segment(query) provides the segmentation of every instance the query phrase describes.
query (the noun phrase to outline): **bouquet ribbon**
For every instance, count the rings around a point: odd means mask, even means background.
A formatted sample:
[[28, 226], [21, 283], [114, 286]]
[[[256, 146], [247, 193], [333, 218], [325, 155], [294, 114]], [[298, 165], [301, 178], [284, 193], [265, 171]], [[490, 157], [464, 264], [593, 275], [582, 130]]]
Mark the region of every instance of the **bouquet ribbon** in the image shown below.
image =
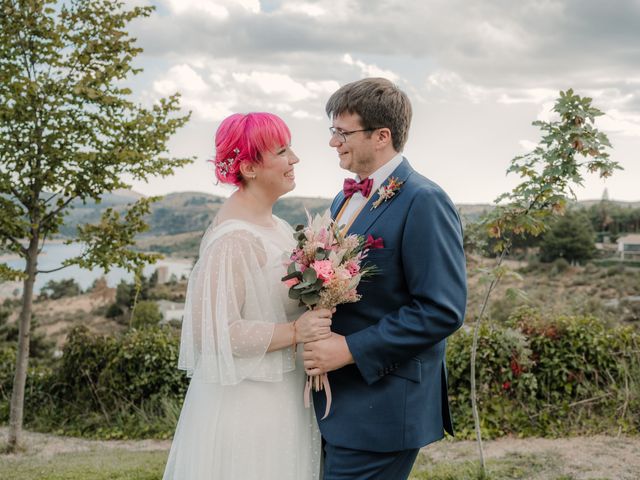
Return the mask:
[[[332, 401], [332, 395], [327, 373], [321, 375], [321, 381], [322, 389], [324, 389], [326, 398], [326, 404], [324, 416], [320, 419], [323, 420], [328, 416], [330, 409]], [[304, 402], [305, 408], [310, 408], [310, 394], [314, 377], [310, 376], [307, 376], [304, 392]]]

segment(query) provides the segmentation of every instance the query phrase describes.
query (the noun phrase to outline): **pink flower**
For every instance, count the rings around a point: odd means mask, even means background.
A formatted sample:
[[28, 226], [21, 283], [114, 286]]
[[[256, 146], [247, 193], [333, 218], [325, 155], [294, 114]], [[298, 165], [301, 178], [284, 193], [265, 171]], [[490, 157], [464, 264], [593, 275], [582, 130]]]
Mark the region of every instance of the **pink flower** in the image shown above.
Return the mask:
[[287, 287], [290, 288], [298, 284], [301, 281], [297, 278], [295, 277], [288, 280], [285, 280], [284, 282]]
[[360, 271], [360, 267], [358, 263], [353, 260], [349, 260], [346, 264], [345, 266], [351, 276], [355, 276]]
[[318, 278], [322, 279], [325, 284], [332, 279], [334, 275], [334, 272], [332, 262], [329, 260], [320, 260], [312, 262], [311, 267], [316, 271]]
[[317, 235], [317, 241], [323, 245], [324, 245], [328, 238], [328, 231], [323, 229], [319, 231]]
[[291, 256], [291, 260], [295, 262], [297, 262], [303, 258], [304, 254], [303, 250], [301, 249], [295, 249]]

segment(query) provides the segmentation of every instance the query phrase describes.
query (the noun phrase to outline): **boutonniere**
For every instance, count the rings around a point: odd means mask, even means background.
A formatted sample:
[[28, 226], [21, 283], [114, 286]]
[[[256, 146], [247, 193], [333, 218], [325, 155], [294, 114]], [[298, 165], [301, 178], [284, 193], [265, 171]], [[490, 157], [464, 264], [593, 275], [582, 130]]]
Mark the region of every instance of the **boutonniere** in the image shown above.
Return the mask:
[[389, 200], [395, 196], [405, 182], [399, 180], [394, 177], [390, 177], [387, 183], [381, 186], [377, 191], [378, 198], [376, 200], [372, 205], [371, 210], [375, 209], [384, 202]]

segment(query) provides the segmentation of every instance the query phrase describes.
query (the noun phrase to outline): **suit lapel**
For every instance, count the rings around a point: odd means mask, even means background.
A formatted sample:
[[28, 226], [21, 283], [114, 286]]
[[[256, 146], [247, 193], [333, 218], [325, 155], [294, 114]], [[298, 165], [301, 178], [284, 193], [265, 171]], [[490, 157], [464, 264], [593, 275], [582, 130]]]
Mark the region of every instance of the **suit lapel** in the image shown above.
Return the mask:
[[332, 219], [336, 220], [336, 217], [345, 201], [345, 197], [343, 192], [341, 190], [336, 196], [333, 201], [330, 210]]
[[[378, 207], [372, 210], [372, 206], [379, 196], [377, 191], [370, 197], [367, 203], [356, 218], [352, 223], [349, 229], [349, 233], [355, 233], [364, 234], [368, 231], [387, 208], [395, 201], [397, 196], [402, 194], [404, 184], [391, 199], [382, 202]], [[395, 177], [401, 182], [405, 182], [414, 171], [405, 157], [402, 162], [389, 176], [381, 185], [386, 185], [390, 177]]]

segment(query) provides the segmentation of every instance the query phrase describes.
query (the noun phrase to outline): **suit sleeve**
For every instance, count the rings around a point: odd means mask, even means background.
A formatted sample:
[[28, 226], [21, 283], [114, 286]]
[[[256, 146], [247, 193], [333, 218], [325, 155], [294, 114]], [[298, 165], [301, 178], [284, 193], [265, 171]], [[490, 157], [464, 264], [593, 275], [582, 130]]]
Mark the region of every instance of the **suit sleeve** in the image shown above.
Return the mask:
[[454, 333], [463, 323], [466, 304], [466, 272], [461, 225], [456, 209], [445, 193], [438, 189], [422, 189], [415, 196], [410, 206], [402, 238], [400, 255], [405, 282], [411, 299], [409, 303], [381, 318], [378, 323], [346, 337], [346, 341], [357, 366], [367, 383], [372, 384], [410, 359]]

